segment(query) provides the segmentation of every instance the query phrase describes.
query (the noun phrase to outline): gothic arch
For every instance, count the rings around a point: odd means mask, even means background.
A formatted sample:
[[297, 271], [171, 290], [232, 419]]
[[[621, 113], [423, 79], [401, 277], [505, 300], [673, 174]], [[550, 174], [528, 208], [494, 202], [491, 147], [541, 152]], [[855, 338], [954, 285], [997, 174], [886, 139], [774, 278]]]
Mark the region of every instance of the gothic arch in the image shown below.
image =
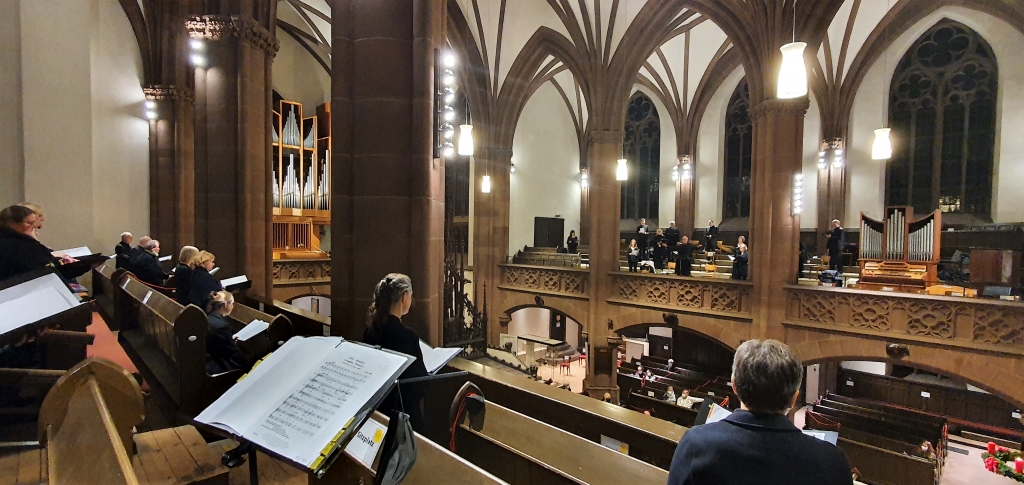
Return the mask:
[[[505, 319], [510, 319], [513, 313], [523, 308], [544, 308], [560, 312], [581, 325], [586, 330], [589, 319], [588, 301], [584, 300], [552, 296], [541, 296], [505, 290], [500, 290], [497, 308], [505, 309], [500, 315]], [[541, 302], [537, 301], [538, 296]]]
[[[714, 341], [733, 351], [744, 341], [749, 339], [749, 323], [692, 315], [678, 315], [678, 327], [682, 328]], [[640, 325], [657, 325], [651, 322], [660, 322], [664, 325], [664, 313], [653, 310], [641, 309], [628, 311], [614, 318], [613, 331], [618, 333], [627, 328]]]
[[652, 99], [638, 90], [630, 98], [624, 123], [623, 157], [630, 161], [632, 175], [627, 182], [622, 183], [621, 200], [621, 219], [657, 218], [659, 210], [661, 150], [662, 127], [658, 111]]
[[752, 160], [753, 128], [749, 85], [746, 76], [737, 86], [729, 100], [725, 118], [723, 190], [722, 206], [723, 210], [722, 219], [750, 217], [752, 179], [751, 178]]

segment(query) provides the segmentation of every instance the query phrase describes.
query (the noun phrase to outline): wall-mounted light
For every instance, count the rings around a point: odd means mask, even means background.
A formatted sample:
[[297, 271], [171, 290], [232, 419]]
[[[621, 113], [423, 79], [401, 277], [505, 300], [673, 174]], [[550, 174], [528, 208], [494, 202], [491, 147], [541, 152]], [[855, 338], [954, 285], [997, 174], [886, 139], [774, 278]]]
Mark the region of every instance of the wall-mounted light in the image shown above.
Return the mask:
[[454, 55], [450, 53], [446, 53], [443, 57], [443, 63], [446, 68], [450, 68], [454, 67], [456, 63], [456, 59]]
[[191, 50], [189, 58], [192, 65], [196, 67], [202, 67], [206, 65], [206, 56], [204, 55], [205, 47], [205, 43], [199, 39], [191, 39], [189, 44]]
[[455, 154], [455, 149], [454, 145], [450, 142], [444, 142], [441, 147], [441, 152], [444, 157], [450, 157]]
[[472, 156], [474, 153], [474, 146], [472, 132], [473, 127], [468, 124], [460, 125], [460, 134], [458, 142], [458, 154], [464, 156]]
[[620, 159], [617, 161], [616, 176], [616, 181], [628, 181], [628, 163], [626, 159]]
[[827, 151], [821, 151], [818, 155], [818, 162], [817, 164], [819, 170], [828, 168], [827, 155]]
[[[684, 155], [679, 157], [676, 167], [678, 168], [679, 172], [679, 177], [683, 180], [688, 180], [692, 178], [692, 160], [690, 155]], [[676, 180], [675, 174], [673, 180]]]
[[838, 169], [845, 165], [845, 152], [842, 138], [832, 138], [822, 142], [821, 149], [818, 155], [817, 165], [819, 170], [824, 170], [830, 167]]
[[153, 120], [157, 119], [158, 115], [156, 109], [157, 105], [155, 101], [151, 100], [147, 100], [144, 104], [145, 108], [145, 117], [149, 120]]
[[794, 174], [792, 194], [792, 215], [798, 215], [802, 213], [803, 182], [803, 174], [801, 173]]
[[875, 136], [872, 148], [872, 160], [887, 160], [892, 158], [893, 148], [891, 137], [891, 129], [887, 128], [873, 130]]
[[445, 86], [449, 86], [454, 83], [455, 79], [453, 71], [449, 69], [444, 69], [442, 76], [442, 82]]
[[673, 167], [671, 177], [673, 181], [678, 181], [680, 177], [680, 166], [678, 163], [674, 166]]
[[482, 179], [481, 188], [481, 193], [491, 193], [491, 179], [489, 175], [484, 175]]
[[204, 44], [201, 40], [197, 39], [193, 39], [191, 40], [190, 41], [190, 46], [193, 51], [201, 51], [205, 48]]
[[453, 104], [455, 97], [455, 91], [451, 86], [447, 86], [442, 89], [443, 102], [447, 105]]
[[841, 168], [845, 163], [845, 153], [843, 149], [838, 148], [833, 151], [833, 159], [832, 164], [834, 168]]
[[448, 122], [454, 121], [455, 116], [455, 110], [450, 106], [445, 106], [443, 109], [443, 119]]
[[589, 178], [588, 171], [586, 168], [582, 168], [584, 169], [581, 169], [581, 173], [580, 180], [581, 188], [586, 189], [589, 187]]
[[455, 133], [455, 129], [453, 125], [446, 122], [441, 125], [440, 129], [445, 140], [452, 140]]
[[514, 174], [516, 172], [516, 168], [513, 162], [512, 164], [511, 162], [510, 167], [510, 174]]

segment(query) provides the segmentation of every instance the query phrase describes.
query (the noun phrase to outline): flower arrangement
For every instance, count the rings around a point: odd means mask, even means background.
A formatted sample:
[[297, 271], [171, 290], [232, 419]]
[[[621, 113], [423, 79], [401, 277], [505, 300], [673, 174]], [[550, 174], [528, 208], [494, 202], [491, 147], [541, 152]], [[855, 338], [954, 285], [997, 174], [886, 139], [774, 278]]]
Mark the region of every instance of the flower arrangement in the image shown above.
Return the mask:
[[986, 469], [992, 472], [1015, 480], [1024, 484], [1024, 454], [1019, 451], [1012, 451], [1005, 447], [999, 446], [989, 441], [987, 451], [982, 456]]

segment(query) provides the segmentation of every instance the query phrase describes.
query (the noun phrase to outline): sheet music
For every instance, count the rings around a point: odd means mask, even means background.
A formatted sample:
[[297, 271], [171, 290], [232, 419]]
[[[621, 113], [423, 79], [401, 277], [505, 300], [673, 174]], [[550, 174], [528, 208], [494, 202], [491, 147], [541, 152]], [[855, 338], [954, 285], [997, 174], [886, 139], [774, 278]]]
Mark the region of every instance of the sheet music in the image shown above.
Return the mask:
[[438, 370], [445, 366], [448, 362], [461, 353], [463, 349], [459, 348], [442, 348], [444, 347], [432, 348], [420, 339], [420, 347], [426, 369], [428, 373], [433, 374]]
[[221, 280], [222, 287], [226, 287], [246, 282], [248, 280], [246, 275], [238, 276]]
[[63, 255], [74, 258], [78, 258], [95, 254], [87, 247], [76, 247], [78, 248], [73, 248], [56, 251], [51, 252], [56, 256], [59, 255]]
[[0, 322], [0, 334], [5, 334], [23, 326], [51, 316], [75, 306], [69, 305], [66, 300], [55, 288], [47, 286], [0, 304], [0, 315], [4, 315]]
[[208, 272], [212, 275], [216, 273], [221, 269], [219, 267], [214, 267], [213, 269]]
[[164, 262], [171, 260], [172, 256], [173, 255], [165, 255], [167, 256], [159, 257], [157, 261]]
[[311, 468], [324, 449], [340, 431], [353, 424], [352, 420], [380, 390], [388, 386], [412, 361], [408, 357], [375, 349], [333, 337], [290, 338], [290, 340], [198, 416], [196, 420], [227, 430], [279, 455]]
[[240, 341], [246, 341], [258, 334], [267, 330], [270, 324], [267, 322], [257, 319], [249, 323], [240, 331], [233, 335], [233, 338]]
[[716, 404], [711, 404], [711, 411], [709, 414], [705, 423], [706, 424], [721, 421], [733, 413], [727, 409]]

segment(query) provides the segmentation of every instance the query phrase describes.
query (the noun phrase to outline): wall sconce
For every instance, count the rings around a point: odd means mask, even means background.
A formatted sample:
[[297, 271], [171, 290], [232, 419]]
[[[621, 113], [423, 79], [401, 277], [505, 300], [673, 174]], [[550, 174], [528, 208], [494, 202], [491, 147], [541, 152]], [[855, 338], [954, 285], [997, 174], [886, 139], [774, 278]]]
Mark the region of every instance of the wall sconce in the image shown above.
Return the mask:
[[450, 157], [454, 154], [455, 150], [454, 145], [450, 142], [444, 142], [441, 147], [441, 152], [444, 157]]
[[151, 120], [155, 120], [158, 116], [156, 110], [156, 102], [152, 100], [147, 100], [144, 104], [146, 109], [145, 114], [146, 119]]
[[513, 162], [512, 164], [511, 162], [510, 167], [510, 174], [514, 174], [516, 172], [516, 168]]
[[205, 50], [205, 45], [200, 39], [192, 39], [190, 42], [190, 62], [196, 67], [203, 67], [206, 63], [206, 59], [203, 53]]
[[628, 163], [626, 159], [620, 159], [617, 161], [616, 178], [617, 181], [628, 181]]
[[830, 165], [834, 168], [842, 168], [845, 163], [845, 151], [843, 148], [843, 142], [841, 138], [834, 138], [822, 142], [822, 151], [819, 152], [818, 165], [819, 170], [827, 169]]
[[692, 172], [693, 168], [692, 163], [692, 159], [690, 155], [684, 155], [678, 158], [679, 160], [676, 167], [680, 167], [681, 172], [680, 176], [682, 180], [690, 180], [692, 177]]
[[589, 179], [588, 170], [584, 167], [581, 171], [580, 182], [581, 188], [586, 189], [589, 187]]
[[794, 174], [793, 187], [792, 215], [798, 215], [802, 213], [803, 179], [803, 174], [801, 173]]
[[678, 181], [679, 179], [679, 165], [678, 163], [674, 166], [673, 167], [671, 177], [673, 181]]

